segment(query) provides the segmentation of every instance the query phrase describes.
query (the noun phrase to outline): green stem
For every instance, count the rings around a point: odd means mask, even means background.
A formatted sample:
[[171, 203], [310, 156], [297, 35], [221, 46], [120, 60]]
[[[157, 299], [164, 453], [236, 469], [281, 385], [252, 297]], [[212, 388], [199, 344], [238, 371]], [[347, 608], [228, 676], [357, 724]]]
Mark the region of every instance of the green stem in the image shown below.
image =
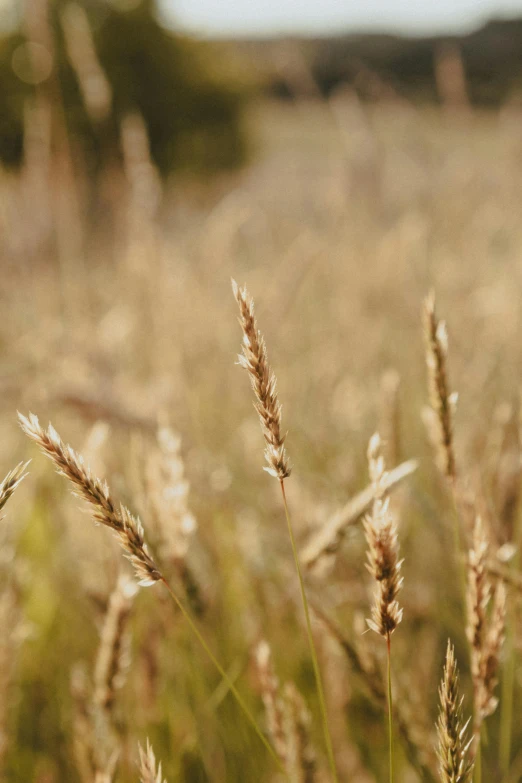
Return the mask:
[[165, 586], [201, 645], [227, 685], [242, 710], [252, 726], [255, 732], [269, 753], [281, 772], [287, 777], [286, 771], [276, 752], [264, 735], [256, 720], [232, 681], [213, 653], [183, 604], [166, 580], [163, 577], [161, 580]]
[[391, 638], [389, 632], [386, 638], [387, 646], [387, 677], [388, 699], [388, 721], [389, 743], [389, 779], [390, 783], [393, 783], [393, 705], [392, 698], [391, 675]]
[[280, 480], [282, 494], [287, 524], [296, 568], [299, 580], [302, 601], [305, 615], [307, 632], [320, 706], [325, 741], [329, 763], [334, 783], [338, 783], [338, 779], [329, 727], [323, 686], [312, 632], [309, 609], [306, 593], [290, 518], [284, 485], [284, 480]]
[[482, 783], [482, 759], [481, 738], [479, 732], [477, 751], [476, 750], [475, 770], [474, 779], [474, 783]]

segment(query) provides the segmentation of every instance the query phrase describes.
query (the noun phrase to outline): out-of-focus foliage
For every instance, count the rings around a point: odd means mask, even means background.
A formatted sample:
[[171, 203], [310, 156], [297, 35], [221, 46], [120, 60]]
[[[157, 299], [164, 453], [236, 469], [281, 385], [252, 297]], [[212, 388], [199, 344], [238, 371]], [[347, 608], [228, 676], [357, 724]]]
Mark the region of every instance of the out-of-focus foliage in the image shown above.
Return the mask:
[[[118, 4], [100, 0], [82, 0], [79, 4], [86, 13], [97, 59], [109, 83], [112, 102], [107, 116], [93, 120], [86, 108], [78, 76], [72, 65], [64, 33], [64, 12], [73, 4], [66, 0], [50, 2], [46, 21], [48, 40], [36, 43], [36, 55], [55, 64], [41, 79], [35, 73], [26, 42], [34, 47], [34, 19], [22, 20], [19, 30], [4, 38], [0, 44], [0, 158], [5, 164], [18, 166], [22, 159], [24, 113], [28, 98], [34, 97], [36, 80], [38, 92], [50, 95], [63, 106], [67, 125], [75, 153], [83, 157], [91, 170], [118, 153], [120, 124], [127, 114], [137, 112], [143, 116], [149, 135], [152, 157], [163, 174], [179, 169], [206, 170], [238, 166], [245, 159], [246, 147], [241, 115], [250, 89], [228, 67], [221, 47], [197, 41], [164, 28], [157, 17], [154, 0], [143, 0], [136, 4]], [[46, 71], [49, 65], [45, 62], [36, 64]], [[45, 53], [48, 42], [54, 51]], [[33, 12], [29, 3], [27, 17]]]
[[[319, 89], [326, 96], [342, 85], [350, 85], [356, 89], [360, 97], [368, 99], [382, 98], [390, 88], [400, 95], [416, 101], [431, 102], [438, 100], [437, 77], [437, 62], [449, 52], [457, 50], [461, 56], [466, 74], [469, 97], [472, 103], [482, 106], [496, 106], [520, 94], [522, 87], [522, 19], [504, 20], [491, 20], [479, 29], [463, 35], [445, 35], [417, 37], [379, 33], [359, 34], [350, 33], [328, 37], [288, 40], [243, 41], [236, 45], [264, 72], [267, 89], [278, 96], [288, 97], [294, 94], [295, 79], [287, 78], [289, 74], [295, 76], [296, 57], [305, 66]], [[281, 63], [286, 61], [288, 69], [281, 69]]]

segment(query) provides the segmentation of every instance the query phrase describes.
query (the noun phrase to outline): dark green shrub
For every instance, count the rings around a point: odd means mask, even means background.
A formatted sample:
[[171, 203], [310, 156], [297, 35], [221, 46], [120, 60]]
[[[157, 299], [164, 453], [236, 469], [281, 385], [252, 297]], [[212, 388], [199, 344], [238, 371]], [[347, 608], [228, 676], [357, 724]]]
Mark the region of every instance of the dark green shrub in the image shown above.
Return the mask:
[[[152, 157], [164, 175], [174, 170], [207, 170], [238, 166], [245, 157], [245, 141], [241, 119], [249, 89], [237, 79], [225, 74], [223, 54], [218, 46], [197, 41], [164, 28], [157, 19], [154, 0], [143, 0], [128, 11], [104, 0], [80, 0], [87, 13], [98, 58], [112, 88], [112, 112], [102, 123], [93, 122], [86, 111], [76, 74], [67, 57], [61, 18], [67, 0], [56, 0], [51, 5], [50, 20], [55, 49], [55, 71], [51, 77], [64, 105], [67, 125], [74, 149], [81, 150], [89, 168], [93, 170], [109, 156], [118, 154], [120, 121], [127, 113], [138, 110], [148, 127]], [[35, 88], [22, 80], [13, 70], [13, 54], [25, 40], [21, 32], [15, 32], [0, 42], [0, 158], [5, 165], [18, 166], [23, 158], [23, 116], [25, 102]], [[44, 83], [39, 88], [45, 90], [49, 86]]]

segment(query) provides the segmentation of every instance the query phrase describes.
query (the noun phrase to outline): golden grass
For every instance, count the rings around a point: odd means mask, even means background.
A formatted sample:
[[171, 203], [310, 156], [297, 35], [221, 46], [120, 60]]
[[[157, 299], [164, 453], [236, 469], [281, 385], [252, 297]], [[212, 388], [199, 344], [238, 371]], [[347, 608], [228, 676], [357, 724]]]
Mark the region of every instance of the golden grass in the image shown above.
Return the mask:
[[[379, 428], [389, 473], [381, 478], [400, 541], [402, 568], [391, 531], [392, 555], [380, 584], [391, 580], [385, 607], [393, 607], [402, 577], [400, 630], [393, 635], [394, 778], [403, 783], [467, 780], [473, 758], [483, 781], [515, 782], [522, 762], [522, 729], [515, 717], [520, 695], [521, 508], [518, 482], [521, 467], [519, 400], [522, 274], [519, 262], [522, 233], [518, 207], [522, 177], [517, 108], [506, 106], [500, 115], [445, 116], [397, 103], [365, 107], [348, 93], [328, 103], [258, 109], [251, 122], [264, 137], [259, 158], [244, 174], [203, 193], [171, 187], [135, 220], [141, 163], [126, 172], [107, 172], [90, 202], [85, 180], [74, 194], [62, 185], [60, 165], [32, 154], [19, 176], [3, 173], [0, 182], [3, 312], [1, 325], [4, 470], [32, 454], [16, 423], [15, 410], [36, 410], [71, 438], [87, 461], [31, 416], [22, 425], [86, 501], [101, 530], [78, 518], [77, 503], [39, 458], [22, 484], [23, 462], [3, 483], [0, 576], [0, 615], [8, 632], [0, 642], [0, 754], [3, 777], [11, 783], [102, 780], [266, 783], [285, 779], [233, 697], [235, 691], [256, 725], [265, 728], [286, 776], [302, 783], [331, 780], [314, 676], [277, 486], [260, 469], [260, 431], [247, 393], [233, 366], [238, 333], [228, 279], [247, 280], [276, 368], [293, 464], [291, 480], [280, 406], [247, 293], [236, 288], [246, 342], [243, 354], [261, 410], [268, 467], [285, 485], [302, 575], [339, 778], [375, 783], [388, 777], [386, 649], [374, 634], [363, 634], [373, 585], [365, 570], [364, 516], [372, 511], [376, 487], [368, 485], [365, 455], [370, 434]], [[169, 583], [175, 603], [157, 586], [134, 596], [132, 612], [117, 600], [122, 561], [121, 543], [142, 580]], [[467, 756], [461, 695], [473, 706], [473, 744]], [[438, 471], [421, 420], [426, 398], [431, 407]], [[446, 320], [451, 352], [430, 298], [422, 316], [422, 303], [431, 289]], [[459, 569], [467, 573], [468, 619], [463, 616]], [[426, 384], [423, 327], [428, 337], [429, 388]], [[193, 631], [201, 634], [213, 661], [202, 655]], [[469, 535], [478, 516], [488, 538]], [[377, 626], [389, 628], [379, 599]], [[452, 405], [451, 388], [459, 388], [459, 411]], [[461, 535], [455, 560], [451, 530]], [[81, 221], [69, 220], [75, 198]], [[267, 667], [266, 639], [270, 641], [272, 672]]]

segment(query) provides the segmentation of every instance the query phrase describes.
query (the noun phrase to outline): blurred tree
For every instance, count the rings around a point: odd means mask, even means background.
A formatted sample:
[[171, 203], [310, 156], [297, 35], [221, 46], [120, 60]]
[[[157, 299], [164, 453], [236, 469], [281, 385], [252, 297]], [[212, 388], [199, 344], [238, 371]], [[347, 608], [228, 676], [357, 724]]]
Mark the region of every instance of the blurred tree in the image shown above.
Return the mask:
[[[178, 169], [205, 170], [236, 166], [245, 158], [245, 141], [241, 119], [248, 91], [247, 86], [226, 72], [226, 64], [219, 47], [194, 40], [166, 29], [159, 23], [154, 0], [111, 0], [26, 0], [26, 12], [19, 29], [0, 40], [0, 159], [5, 165], [18, 166], [23, 158], [24, 113], [27, 100], [44, 95], [65, 124], [74, 154], [82, 154], [90, 171], [118, 153], [120, 121], [129, 113], [141, 113], [148, 131], [152, 157], [163, 175]], [[54, 142], [60, 144], [59, 133]]]

